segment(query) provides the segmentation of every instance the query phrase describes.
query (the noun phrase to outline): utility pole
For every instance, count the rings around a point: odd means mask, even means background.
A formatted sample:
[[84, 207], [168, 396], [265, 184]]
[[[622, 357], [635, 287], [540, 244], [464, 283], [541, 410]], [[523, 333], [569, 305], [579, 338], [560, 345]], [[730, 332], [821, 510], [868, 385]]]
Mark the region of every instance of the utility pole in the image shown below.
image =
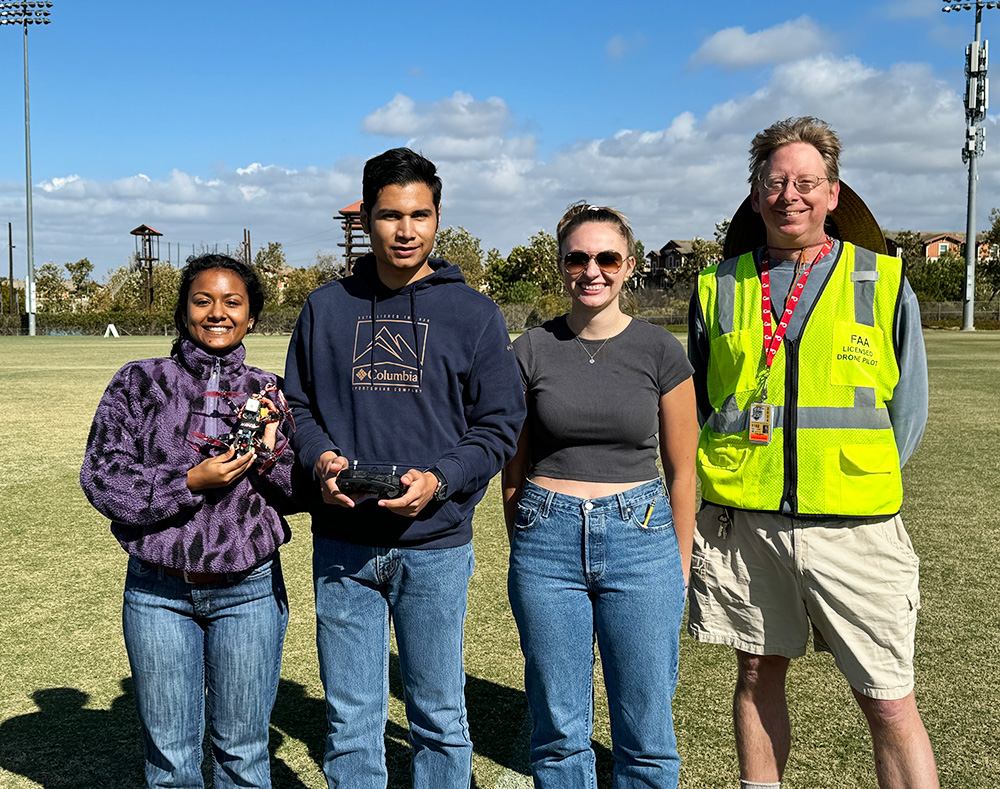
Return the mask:
[[10, 314], [15, 315], [15, 309], [14, 278], [13, 271], [13, 252], [14, 246], [12, 242], [12, 223], [8, 221], [9, 251], [9, 292]]
[[985, 130], [982, 126], [988, 107], [988, 42], [981, 39], [981, 24], [983, 8], [995, 9], [1000, 3], [983, 0], [971, 2], [955, 2], [944, 0], [943, 12], [975, 9], [975, 34], [973, 42], [966, 48], [966, 70], [967, 86], [965, 96], [965, 111], [967, 123], [965, 144], [962, 149], [962, 161], [968, 164], [968, 192], [966, 246], [966, 279], [963, 306], [963, 331], [974, 331], [975, 285], [975, 269], [978, 252], [976, 233], [976, 219], [977, 159], [985, 153]]

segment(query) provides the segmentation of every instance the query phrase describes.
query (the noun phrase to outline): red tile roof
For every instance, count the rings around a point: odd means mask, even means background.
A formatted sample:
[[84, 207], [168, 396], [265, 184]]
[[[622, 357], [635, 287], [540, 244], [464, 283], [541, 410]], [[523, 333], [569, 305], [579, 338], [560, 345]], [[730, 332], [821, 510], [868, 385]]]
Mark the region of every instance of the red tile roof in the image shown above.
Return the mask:
[[162, 236], [163, 234], [147, 225], [143, 224], [131, 231], [130, 234], [135, 235], [149, 235]]

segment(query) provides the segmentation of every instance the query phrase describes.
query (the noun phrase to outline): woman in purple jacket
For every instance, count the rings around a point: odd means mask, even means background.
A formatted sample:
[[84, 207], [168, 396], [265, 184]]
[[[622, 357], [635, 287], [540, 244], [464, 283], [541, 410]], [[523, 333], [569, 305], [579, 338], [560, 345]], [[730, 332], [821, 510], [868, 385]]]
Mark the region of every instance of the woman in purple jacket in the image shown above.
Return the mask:
[[174, 321], [179, 333], [169, 357], [130, 362], [115, 374], [96, 411], [81, 472], [82, 489], [96, 509], [111, 520], [111, 530], [129, 556], [124, 595], [123, 626], [144, 742], [146, 787], [202, 787], [202, 744], [207, 710], [214, 763], [214, 787], [271, 787], [267, 728], [278, 685], [288, 608], [277, 548], [291, 536], [282, 514], [291, 511], [292, 450], [287, 448], [269, 467], [264, 458], [284, 443], [274, 422], [266, 426], [259, 447], [238, 455], [232, 447], [222, 451], [195, 435], [230, 438], [242, 400], [230, 393], [253, 395], [281, 382], [273, 374], [245, 365], [243, 339], [259, 317], [264, 301], [262, 286], [250, 266], [224, 255], [211, 254], [189, 259], [182, 275]]

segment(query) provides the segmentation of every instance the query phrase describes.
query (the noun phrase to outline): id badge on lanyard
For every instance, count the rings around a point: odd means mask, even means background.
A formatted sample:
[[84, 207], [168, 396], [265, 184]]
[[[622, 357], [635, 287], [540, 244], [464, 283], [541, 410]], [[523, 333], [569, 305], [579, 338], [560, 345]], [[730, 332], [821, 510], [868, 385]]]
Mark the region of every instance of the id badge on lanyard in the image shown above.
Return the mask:
[[751, 403], [749, 407], [749, 423], [748, 438], [751, 443], [761, 445], [769, 445], [773, 434], [775, 406], [767, 402], [767, 382], [774, 357], [783, 340], [792, 316], [797, 306], [814, 264], [832, 250], [833, 240], [828, 236], [818, 255], [798, 277], [786, 301], [783, 313], [773, 334], [771, 330], [771, 299], [769, 270], [767, 257], [763, 262], [761, 268], [762, 310], [765, 367], [761, 375], [761, 401]]
[[769, 444], [771, 439], [774, 408], [772, 404], [765, 402], [755, 402], [750, 405], [749, 438], [750, 443], [765, 445]]

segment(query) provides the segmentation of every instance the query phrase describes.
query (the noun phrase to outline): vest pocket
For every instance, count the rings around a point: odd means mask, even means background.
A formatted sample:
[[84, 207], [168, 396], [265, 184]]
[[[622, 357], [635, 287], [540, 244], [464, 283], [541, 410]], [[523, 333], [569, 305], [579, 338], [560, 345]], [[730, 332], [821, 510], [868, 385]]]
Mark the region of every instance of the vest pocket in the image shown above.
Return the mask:
[[826, 512], [848, 515], [871, 515], [898, 511], [900, 494], [898, 455], [894, 445], [884, 444], [880, 445], [845, 445], [826, 449]]
[[749, 448], [735, 444], [716, 434], [710, 434], [714, 437], [706, 441], [703, 434], [697, 453], [697, 467], [702, 486], [702, 495], [704, 499], [714, 502], [723, 502], [739, 507], [744, 506], [744, 470], [749, 454]]
[[878, 327], [870, 327], [850, 322], [837, 321], [834, 325], [833, 350], [831, 361], [831, 384], [835, 385], [877, 388], [880, 366], [883, 361], [885, 344], [883, 333]]
[[717, 395], [722, 399], [730, 393], [752, 391], [756, 390], [758, 366], [761, 349], [752, 343], [753, 336], [750, 331], [738, 330], [717, 337], [710, 343], [709, 393], [714, 403]]
[[749, 450], [745, 447], [739, 447], [732, 444], [714, 441], [707, 444], [699, 459], [704, 464], [715, 468], [732, 471], [741, 468], [745, 463]]

